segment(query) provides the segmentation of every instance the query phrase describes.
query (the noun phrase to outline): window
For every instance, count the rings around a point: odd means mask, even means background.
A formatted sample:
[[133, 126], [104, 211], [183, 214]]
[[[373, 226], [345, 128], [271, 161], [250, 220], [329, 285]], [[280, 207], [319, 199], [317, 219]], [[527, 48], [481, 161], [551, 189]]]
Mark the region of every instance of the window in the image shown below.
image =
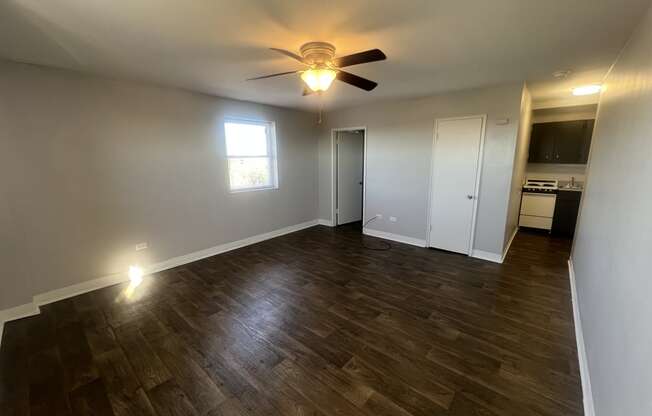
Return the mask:
[[275, 134], [274, 123], [270, 122], [244, 121], [238, 120], [226, 120], [225, 125], [226, 151], [228, 162], [229, 186], [231, 191], [235, 192], [251, 190], [272, 189], [278, 188]]

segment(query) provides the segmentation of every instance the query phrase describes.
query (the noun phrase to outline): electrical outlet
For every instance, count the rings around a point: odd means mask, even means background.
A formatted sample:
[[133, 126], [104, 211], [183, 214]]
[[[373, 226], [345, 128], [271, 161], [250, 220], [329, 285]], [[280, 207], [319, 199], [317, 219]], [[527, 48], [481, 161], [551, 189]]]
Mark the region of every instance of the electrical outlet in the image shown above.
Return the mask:
[[397, 222], [397, 217], [391, 216], [389, 218], [390, 222], [395, 222], [393, 223]]
[[144, 242], [137, 244], [135, 247], [136, 251], [139, 251], [144, 250], [148, 248], [148, 244], [145, 242]]

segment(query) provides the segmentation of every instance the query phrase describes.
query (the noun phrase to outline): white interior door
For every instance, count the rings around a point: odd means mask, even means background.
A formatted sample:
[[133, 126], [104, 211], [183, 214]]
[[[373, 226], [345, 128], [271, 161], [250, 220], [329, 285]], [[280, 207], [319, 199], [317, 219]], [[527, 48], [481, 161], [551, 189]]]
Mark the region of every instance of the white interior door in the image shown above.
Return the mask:
[[478, 170], [484, 124], [484, 116], [466, 118], [437, 120], [433, 162], [431, 201], [431, 227], [429, 235], [429, 246], [459, 253], [470, 254], [472, 236], [474, 228], [474, 213]]
[[362, 220], [363, 180], [364, 140], [364, 133], [361, 131], [357, 133], [348, 131], [337, 132], [337, 206], [338, 211], [337, 216], [337, 225], [339, 225]]

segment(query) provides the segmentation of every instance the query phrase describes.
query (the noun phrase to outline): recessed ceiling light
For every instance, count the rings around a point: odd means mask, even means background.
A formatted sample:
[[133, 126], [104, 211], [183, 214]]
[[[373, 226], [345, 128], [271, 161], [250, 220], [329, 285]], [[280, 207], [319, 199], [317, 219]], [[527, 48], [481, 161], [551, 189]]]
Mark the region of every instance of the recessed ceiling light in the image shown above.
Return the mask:
[[600, 92], [602, 88], [602, 86], [597, 84], [594, 84], [590, 85], [580, 86], [572, 89], [572, 94], [576, 96], [580, 96], [596, 94]]

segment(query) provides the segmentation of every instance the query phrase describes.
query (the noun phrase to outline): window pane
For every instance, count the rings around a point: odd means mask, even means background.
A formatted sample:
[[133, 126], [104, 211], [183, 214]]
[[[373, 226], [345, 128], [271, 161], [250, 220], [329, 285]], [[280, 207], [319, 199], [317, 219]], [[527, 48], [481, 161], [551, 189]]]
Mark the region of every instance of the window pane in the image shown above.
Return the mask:
[[225, 127], [227, 154], [229, 156], [267, 156], [267, 145], [266, 126], [258, 124], [243, 124], [231, 122], [226, 122]]
[[234, 190], [249, 188], [268, 187], [273, 186], [271, 173], [270, 158], [229, 158], [229, 165], [230, 187]]

